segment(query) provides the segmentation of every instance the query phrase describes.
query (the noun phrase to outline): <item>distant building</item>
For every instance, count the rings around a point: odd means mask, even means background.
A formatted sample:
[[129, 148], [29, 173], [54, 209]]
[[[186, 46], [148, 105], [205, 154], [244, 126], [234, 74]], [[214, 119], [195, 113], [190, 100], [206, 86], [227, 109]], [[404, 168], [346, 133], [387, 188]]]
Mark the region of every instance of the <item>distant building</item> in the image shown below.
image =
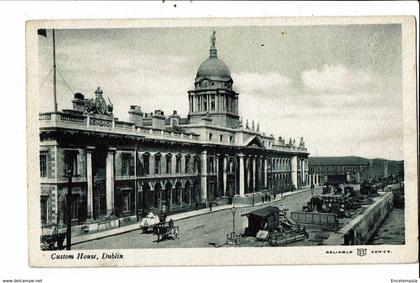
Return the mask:
[[308, 184], [308, 152], [302, 137], [297, 145], [291, 138], [288, 143], [281, 137], [277, 139], [261, 131], [258, 123], [243, 122], [239, 115], [239, 94], [233, 90], [233, 81], [227, 65], [218, 58], [213, 34], [209, 57], [199, 66], [195, 79], [195, 89], [188, 91], [189, 112], [187, 117], [181, 117], [175, 110], [170, 116], [159, 110], [144, 114], [142, 107], [134, 105], [129, 110], [129, 122], [119, 121], [113, 114], [113, 105], [107, 104], [100, 88], [95, 91], [95, 99], [87, 99], [80, 93], [74, 94], [73, 109], [58, 112], [40, 113], [40, 129], [41, 218], [44, 225], [64, 223], [68, 182], [65, 176], [71, 167], [74, 171], [71, 216], [75, 225], [89, 225], [91, 230], [102, 230], [137, 221], [138, 217], [152, 210], [158, 212], [164, 209], [170, 214], [208, 205], [211, 200], [220, 203], [250, 203], [254, 193], [279, 193], [288, 191]]
[[309, 167], [309, 182], [315, 179], [319, 180], [319, 183], [342, 183], [346, 182], [353, 183], [358, 183], [375, 179], [394, 178], [403, 179], [404, 173], [404, 161], [397, 161], [381, 159], [369, 159], [352, 156], [347, 157], [311, 157], [308, 159]]
[[322, 184], [329, 183], [343, 183], [347, 182], [352, 183], [361, 183], [361, 176], [362, 172], [366, 170], [369, 165], [369, 161], [367, 159], [355, 157], [312, 157], [308, 159], [309, 165], [309, 182], [313, 182], [314, 178], [318, 182]]

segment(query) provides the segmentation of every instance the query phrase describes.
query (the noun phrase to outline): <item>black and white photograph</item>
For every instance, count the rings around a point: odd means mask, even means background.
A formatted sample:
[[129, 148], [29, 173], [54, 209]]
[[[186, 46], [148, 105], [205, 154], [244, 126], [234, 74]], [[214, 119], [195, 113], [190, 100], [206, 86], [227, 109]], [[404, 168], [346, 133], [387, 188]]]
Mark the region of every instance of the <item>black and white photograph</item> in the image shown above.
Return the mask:
[[[37, 181], [30, 191], [30, 206], [36, 213], [29, 215], [34, 254], [42, 255], [43, 264], [34, 259], [32, 265], [73, 265], [78, 263], [58, 261], [65, 259], [111, 261], [126, 260], [126, 253], [189, 253], [201, 250], [211, 254], [226, 252], [239, 258], [241, 252], [272, 256], [297, 250], [304, 255], [311, 249], [311, 256], [297, 261], [304, 263], [336, 262], [365, 260], [369, 262], [406, 262], [416, 257], [416, 252], [402, 257], [397, 250], [417, 247], [417, 220], [409, 218], [417, 214], [416, 157], [410, 155], [417, 142], [410, 132], [416, 116], [407, 106], [415, 97], [404, 92], [412, 75], [405, 69], [404, 40], [415, 22], [403, 17], [385, 18], [374, 20], [297, 22], [277, 21], [224, 21], [178, 24], [112, 26], [108, 24], [73, 28], [69, 23], [35, 21], [27, 27], [34, 66], [30, 66], [36, 105], [33, 120], [37, 164], [31, 164]], [[175, 258], [150, 265], [187, 264], [185, 257], [179, 262]], [[146, 259], [136, 259], [132, 265], [149, 265]], [[221, 263], [214, 259], [201, 263], [211, 265]], [[276, 259], [272, 263], [287, 263], [287, 258]]]

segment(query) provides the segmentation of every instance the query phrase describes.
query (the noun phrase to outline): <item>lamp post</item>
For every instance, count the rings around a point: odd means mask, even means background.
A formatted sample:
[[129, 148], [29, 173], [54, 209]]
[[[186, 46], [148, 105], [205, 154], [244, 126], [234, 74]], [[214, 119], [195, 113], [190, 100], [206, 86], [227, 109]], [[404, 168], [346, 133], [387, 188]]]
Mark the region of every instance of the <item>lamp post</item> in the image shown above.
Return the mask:
[[[236, 209], [234, 205], [233, 205], [231, 209], [232, 215], [233, 218], [231, 219], [233, 220], [232, 225], [233, 225], [232, 228], [233, 229], [232, 232], [232, 237], [235, 237], [235, 217]], [[236, 243], [236, 240], [235, 241]]]
[[72, 184], [73, 170], [72, 165], [67, 172], [67, 174], [68, 175], [64, 176], [68, 178], [68, 187], [67, 196], [66, 203], [67, 201], [66, 210], [66, 250], [71, 250], [71, 223], [72, 219], [71, 215], [72, 203]]

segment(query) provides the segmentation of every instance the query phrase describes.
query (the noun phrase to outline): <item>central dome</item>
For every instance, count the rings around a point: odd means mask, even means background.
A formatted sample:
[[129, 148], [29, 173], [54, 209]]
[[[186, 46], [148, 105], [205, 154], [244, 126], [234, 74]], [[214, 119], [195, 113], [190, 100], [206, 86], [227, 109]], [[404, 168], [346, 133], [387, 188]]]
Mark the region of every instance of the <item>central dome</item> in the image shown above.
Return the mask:
[[201, 64], [198, 69], [196, 77], [226, 77], [230, 77], [230, 72], [227, 65], [221, 60], [220, 59], [216, 57], [211, 56], [203, 62]]
[[228, 66], [221, 60], [217, 56], [217, 50], [215, 45], [216, 39], [214, 30], [210, 39], [211, 41], [210, 50], [210, 54], [209, 58], [202, 62], [197, 71], [196, 80], [205, 77], [217, 80], [219, 79], [223, 81], [231, 80], [230, 73]]

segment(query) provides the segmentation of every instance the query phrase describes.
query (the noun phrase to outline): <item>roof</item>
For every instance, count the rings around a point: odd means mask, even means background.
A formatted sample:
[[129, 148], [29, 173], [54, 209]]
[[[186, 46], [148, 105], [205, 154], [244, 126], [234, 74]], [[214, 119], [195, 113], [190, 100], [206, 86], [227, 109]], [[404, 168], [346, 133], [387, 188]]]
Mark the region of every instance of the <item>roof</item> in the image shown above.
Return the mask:
[[346, 156], [342, 157], [310, 157], [308, 158], [308, 162], [309, 166], [339, 166], [358, 165], [367, 165], [369, 164], [369, 160], [365, 158], [353, 156]]
[[272, 206], [268, 206], [266, 207], [252, 211], [248, 213], [243, 214], [242, 216], [245, 216], [252, 215], [264, 218], [273, 214], [279, 213], [280, 211], [281, 210], [277, 207]]
[[196, 77], [229, 77], [230, 79], [230, 72], [227, 65], [221, 60], [219, 58], [215, 57], [210, 57], [203, 62], [202, 62], [198, 69]]

